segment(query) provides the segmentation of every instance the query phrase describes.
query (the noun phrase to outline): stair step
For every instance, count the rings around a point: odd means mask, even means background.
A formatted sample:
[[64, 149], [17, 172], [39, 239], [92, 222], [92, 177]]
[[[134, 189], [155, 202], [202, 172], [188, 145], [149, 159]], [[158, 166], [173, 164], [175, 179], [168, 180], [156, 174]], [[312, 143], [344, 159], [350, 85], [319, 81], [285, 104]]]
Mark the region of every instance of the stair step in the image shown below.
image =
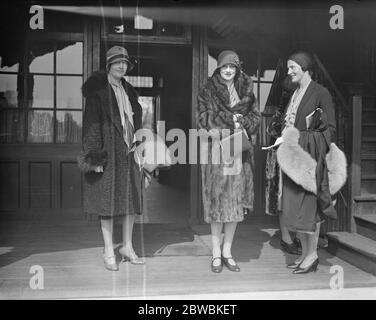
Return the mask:
[[376, 194], [368, 194], [366, 195], [362, 195], [354, 196], [354, 200], [357, 202], [373, 202], [375, 201], [376, 203]]
[[354, 215], [356, 215], [376, 214], [376, 195], [374, 194], [362, 194], [364, 195], [356, 196], [354, 198], [354, 203], [355, 201], [354, 208]]
[[361, 269], [376, 275], [376, 241], [372, 240], [361, 235], [357, 233], [341, 232], [327, 232], [328, 242], [328, 246], [327, 250], [332, 254], [337, 256], [342, 259], [356, 266]]
[[363, 236], [373, 240], [376, 240], [376, 214], [366, 214], [362, 215], [356, 214], [354, 217], [356, 223], [357, 233]]

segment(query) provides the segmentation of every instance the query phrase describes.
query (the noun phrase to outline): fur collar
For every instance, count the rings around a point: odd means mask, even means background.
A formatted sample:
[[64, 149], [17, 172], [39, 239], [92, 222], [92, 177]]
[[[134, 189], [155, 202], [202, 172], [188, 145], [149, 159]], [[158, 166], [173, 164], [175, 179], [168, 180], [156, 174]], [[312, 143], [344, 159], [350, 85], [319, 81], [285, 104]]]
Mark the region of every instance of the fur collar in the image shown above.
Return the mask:
[[227, 87], [225, 83], [217, 71], [208, 81], [208, 88], [212, 93], [212, 94], [217, 100], [222, 107], [236, 113], [247, 114], [255, 101], [255, 98], [253, 92], [253, 82], [251, 78], [243, 72], [240, 73], [234, 84], [237, 92], [239, 96], [240, 100], [235, 106], [231, 108], [230, 103], [230, 98], [229, 93]]
[[[316, 160], [312, 158], [310, 154], [303, 149], [299, 144], [299, 131], [294, 127], [290, 127], [285, 129], [282, 135], [283, 142], [279, 147], [277, 151], [277, 159], [280, 166], [284, 173], [290, 177], [295, 183], [301, 186], [306, 190], [311, 192], [317, 195], [316, 174]], [[347, 163], [345, 154], [333, 143], [331, 143], [329, 151], [326, 155], [326, 160], [328, 172], [330, 194], [333, 195], [341, 189], [345, 183], [347, 178]]]

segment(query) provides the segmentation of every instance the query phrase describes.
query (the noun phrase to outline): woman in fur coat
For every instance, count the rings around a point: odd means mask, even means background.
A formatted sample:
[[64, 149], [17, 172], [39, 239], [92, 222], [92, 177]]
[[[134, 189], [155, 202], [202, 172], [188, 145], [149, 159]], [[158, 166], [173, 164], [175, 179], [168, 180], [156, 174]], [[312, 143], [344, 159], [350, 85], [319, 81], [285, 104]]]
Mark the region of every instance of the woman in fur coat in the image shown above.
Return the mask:
[[[231, 170], [228, 165], [214, 160], [220, 157], [218, 149], [212, 149], [212, 142], [201, 144], [201, 155], [206, 153], [209, 159], [208, 164], [201, 164], [202, 192], [205, 221], [211, 224], [212, 245], [213, 245], [211, 268], [213, 272], [218, 273], [222, 271], [223, 264], [232, 271], [239, 272], [240, 268], [232, 257], [231, 250], [232, 243], [237, 223], [243, 220], [247, 209], [253, 210], [254, 193], [253, 176], [253, 150], [244, 152], [231, 164], [240, 163], [235, 174]], [[197, 121], [199, 129], [212, 130], [230, 129], [231, 132], [240, 127], [245, 129], [249, 137], [257, 131], [260, 121], [260, 114], [253, 91], [253, 84], [251, 78], [241, 71], [239, 57], [235, 52], [227, 50], [220, 53], [218, 60], [218, 66], [213, 75], [201, 90], [198, 99]], [[223, 247], [221, 251], [221, 238], [222, 229], [224, 229]]]
[[336, 218], [336, 213], [331, 196], [337, 192], [343, 185], [346, 179], [346, 160], [343, 153], [335, 146], [336, 128], [335, 113], [332, 98], [328, 90], [311, 79], [312, 60], [309, 54], [300, 52], [290, 56], [287, 62], [288, 74], [293, 82], [298, 84], [298, 88], [294, 91], [286, 111], [282, 136], [283, 141], [277, 151], [277, 159], [282, 172], [282, 217], [283, 223], [289, 230], [297, 232], [302, 246], [302, 255], [293, 263], [286, 267], [293, 269], [294, 274], [308, 273], [316, 270], [319, 262], [317, 254], [317, 246], [321, 222], [327, 217]]
[[106, 61], [107, 72], [96, 72], [83, 84], [82, 91], [86, 101], [85, 110], [83, 118], [83, 129], [82, 150], [78, 158], [78, 165], [84, 173], [84, 213], [99, 215], [104, 242], [104, 251], [103, 256], [106, 269], [113, 271], [118, 270], [113, 247], [113, 226], [115, 217], [122, 219], [123, 227], [123, 246], [119, 251], [123, 258], [134, 264], [143, 264], [134, 251], [132, 243], [132, 236], [135, 214], [142, 214], [143, 175], [134, 159], [135, 138], [134, 134], [141, 126], [142, 120], [142, 109], [137, 99], [137, 94], [131, 85], [124, 80], [125, 73], [133, 67], [125, 48], [116, 46], [107, 50]]

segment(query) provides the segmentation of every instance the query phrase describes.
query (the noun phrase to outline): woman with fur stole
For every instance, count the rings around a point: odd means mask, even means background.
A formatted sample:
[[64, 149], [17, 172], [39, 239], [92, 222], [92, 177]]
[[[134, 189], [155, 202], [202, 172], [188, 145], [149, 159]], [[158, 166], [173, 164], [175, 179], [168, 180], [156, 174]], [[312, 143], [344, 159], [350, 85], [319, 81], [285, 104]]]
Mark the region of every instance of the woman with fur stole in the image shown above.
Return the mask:
[[317, 246], [319, 235], [320, 225], [327, 217], [336, 218], [337, 214], [331, 197], [344, 185], [346, 178], [346, 160], [344, 155], [335, 144], [336, 128], [335, 111], [331, 95], [327, 89], [311, 79], [312, 59], [308, 53], [299, 52], [290, 56], [287, 62], [288, 74], [293, 82], [299, 84], [289, 102], [284, 119], [284, 127], [282, 133], [283, 141], [277, 151], [277, 160], [282, 172], [282, 190], [281, 204], [283, 224], [291, 231], [297, 232], [302, 246], [302, 255], [293, 263], [286, 267], [293, 269], [293, 274], [301, 274], [316, 271], [319, 263], [317, 252]]

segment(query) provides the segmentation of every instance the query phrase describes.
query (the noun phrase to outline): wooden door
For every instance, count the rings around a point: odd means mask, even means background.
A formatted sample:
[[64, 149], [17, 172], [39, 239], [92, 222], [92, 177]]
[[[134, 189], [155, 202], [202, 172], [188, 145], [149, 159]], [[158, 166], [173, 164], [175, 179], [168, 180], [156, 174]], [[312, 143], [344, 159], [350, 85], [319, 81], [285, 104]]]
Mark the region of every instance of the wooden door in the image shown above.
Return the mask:
[[0, 134], [0, 216], [29, 217], [36, 215], [59, 217], [68, 215], [82, 219], [82, 178], [75, 159], [80, 151], [83, 103], [81, 88], [84, 78], [84, 56], [86, 52], [83, 34], [56, 35], [30, 37], [26, 42], [27, 48], [21, 61], [15, 61], [14, 65], [0, 68], [2, 98], [0, 112], [1, 125]]

